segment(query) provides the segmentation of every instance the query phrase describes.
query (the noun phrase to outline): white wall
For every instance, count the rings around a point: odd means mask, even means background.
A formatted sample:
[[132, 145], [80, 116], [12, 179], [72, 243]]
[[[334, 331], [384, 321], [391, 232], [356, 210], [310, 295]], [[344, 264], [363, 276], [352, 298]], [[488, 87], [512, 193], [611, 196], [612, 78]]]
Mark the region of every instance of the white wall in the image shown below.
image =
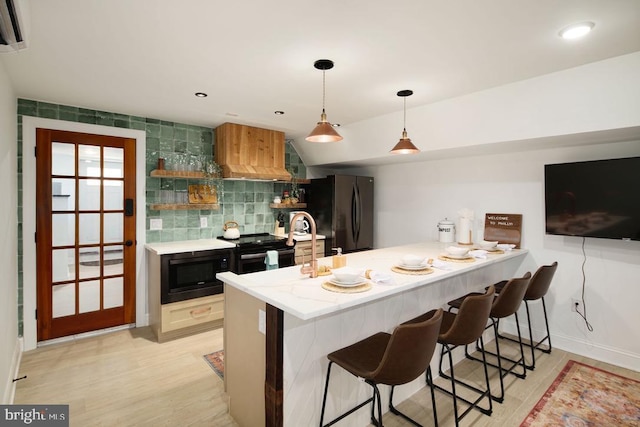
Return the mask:
[[[437, 223], [444, 218], [457, 219], [457, 211], [466, 207], [475, 211], [474, 237], [482, 238], [485, 213], [523, 213], [523, 247], [531, 251], [521, 271], [534, 270], [540, 265], [558, 261], [559, 267], [547, 298], [553, 343], [556, 347], [640, 371], [640, 334], [637, 302], [640, 298], [640, 243], [586, 238], [586, 303], [588, 319], [595, 331], [588, 332], [582, 319], [570, 310], [570, 300], [581, 296], [582, 237], [545, 236], [544, 219], [544, 164], [621, 157], [640, 156], [640, 141], [605, 144], [469, 157], [373, 167], [356, 171], [375, 177], [375, 247], [385, 247], [425, 240], [438, 240]], [[542, 324], [537, 314], [538, 304], [533, 322], [537, 330]]]
[[18, 344], [17, 286], [18, 282], [17, 267], [17, 151], [16, 98], [2, 63], [0, 61], [0, 187], [2, 194], [2, 209], [0, 209], [0, 271], [2, 275], [0, 283], [0, 403], [11, 403], [13, 392], [12, 380], [19, 353]]

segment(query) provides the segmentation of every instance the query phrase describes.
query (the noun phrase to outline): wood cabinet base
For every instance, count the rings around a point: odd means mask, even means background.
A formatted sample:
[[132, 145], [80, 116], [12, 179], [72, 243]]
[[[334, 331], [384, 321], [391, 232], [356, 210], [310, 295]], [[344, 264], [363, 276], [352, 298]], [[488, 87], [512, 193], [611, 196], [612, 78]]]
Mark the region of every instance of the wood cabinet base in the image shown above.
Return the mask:
[[223, 326], [224, 308], [224, 295], [221, 294], [161, 305], [160, 310], [160, 317], [152, 323], [152, 328], [159, 342], [163, 342], [173, 339], [217, 328]]

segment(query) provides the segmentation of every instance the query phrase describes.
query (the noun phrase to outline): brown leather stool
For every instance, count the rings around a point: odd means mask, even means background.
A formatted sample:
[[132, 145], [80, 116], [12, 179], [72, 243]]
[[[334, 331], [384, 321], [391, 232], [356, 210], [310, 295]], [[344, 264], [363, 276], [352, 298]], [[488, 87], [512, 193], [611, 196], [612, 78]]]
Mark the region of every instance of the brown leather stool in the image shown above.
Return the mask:
[[[530, 365], [525, 365], [527, 369], [531, 370], [535, 369], [535, 355], [534, 350], [537, 349], [545, 353], [549, 354], [552, 349], [549, 326], [545, 302], [544, 298], [550, 286], [558, 265], [556, 261], [549, 265], [544, 265], [538, 268], [532, 277], [528, 288], [523, 299], [525, 305], [529, 330], [529, 343], [523, 341], [523, 345], [530, 348], [532, 361]], [[541, 300], [544, 316], [546, 331], [546, 336], [536, 343], [533, 340], [532, 326], [530, 314], [529, 301]], [[497, 293], [501, 291], [506, 284], [505, 280], [494, 285]], [[506, 339], [515, 342], [515, 338], [499, 335], [500, 338]], [[543, 348], [539, 347], [546, 341], [548, 342], [548, 348]]]
[[[391, 334], [380, 332], [354, 344], [331, 353], [327, 356], [330, 361], [328, 367], [320, 421], [322, 427], [332, 364], [335, 363], [355, 376], [362, 379], [373, 388], [373, 396], [329, 422], [326, 426], [330, 426], [371, 402], [371, 422], [377, 426], [382, 426], [382, 412], [378, 384], [390, 385], [389, 410], [393, 413], [401, 416], [415, 425], [420, 426], [417, 422], [397, 410], [392, 403], [394, 387], [412, 381], [426, 371], [427, 377], [431, 380], [431, 371], [429, 365], [435, 349], [443, 316], [443, 309], [431, 311], [431, 316], [424, 316], [421, 321], [398, 326]], [[434, 391], [431, 387], [431, 394], [435, 424], [437, 427], [437, 417]], [[377, 403], [378, 419], [375, 418], [374, 410]]]
[[[455, 425], [474, 408], [486, 415], [492, 415], [492, 403], [487, 364], [483, 365], [487, 390], [481, 390], [467, 383], [455, 378], [452, 354], [452, 350], [461, 345], [467, 345], [479, 341], [481, 350], [485, 349], [482, 334], [488, 321], [495, 293], [493, 286], [490, 286], [485, 294], [471, 296], [465, 299], [457, 313], [444, 312], [438, 340], [442, 345], [439, 366], [439, 374], [444, 378], [451, 380], [451, 391], [437, 385], [433, 383], [431, 375], [427, 374], [427, 384], [453, 397]], [[463, 386], [478, 393], [479, 397], [472, 402], [457, 395], [456, 390], [456, 384]], [[448, 356], [451, 375], [445, 375], [442, 369], [442, 360], [446, 352]], [[458, 399], [470, 405], [463, 413], [459, 415], [458, 408]], [[430, 316], [432, 312], [428, 312], [404, 324], [418, 322]], [[485, 397], [488, 402], [488, 408], [484, 408], [478, 405]]]
[[[496, 354], [485, 350], [485, 352], [497, 357], [497, 365], [486, 363], [498, 369], [500, 382], [500, 395], [491, 395], [492, 399], [498, 402], [502, 403], [504, 399], [504, 378], [507, 374], [511, 373], [520, 378], [525, 379], [526, 373], [524, 351], [520, 330], [519, 321], [517, 312], [522, 302], [530, 281], [531, 275], [528, 271], [522, 278], [518, 278], [510, 279], [503, 287], [501, 292], [494, 298], [489, 316], [490, 324], [484, 328], [493, 327], [496, 345]], [[520, 359], [514, 360], [501, 356], [498, 336], [499, 336], [498, 328], [499, 320], [510, 316], [515, 315], [518, 336], [518, 340], [520, 351]], [[449, 311], [454, 308], [459, 309], [466, 298], [475, 295], [483, 295], [478, 293], [470, 293], [466, 295], [449, 302], [450, 307]], [[468, 353], [467, 347], [465, 344], [465, 356], [469, 359], [483, 362], [486, 357], [483, 353], [483, 361], [477, 358]], [[502, 364], [504, 359], [512, 364], [509, 368], [503, 368]], [[522, 365], [522, 373], [514, 372], [515, 366]], [[479, 350], [478, 346], [475, 347]]]

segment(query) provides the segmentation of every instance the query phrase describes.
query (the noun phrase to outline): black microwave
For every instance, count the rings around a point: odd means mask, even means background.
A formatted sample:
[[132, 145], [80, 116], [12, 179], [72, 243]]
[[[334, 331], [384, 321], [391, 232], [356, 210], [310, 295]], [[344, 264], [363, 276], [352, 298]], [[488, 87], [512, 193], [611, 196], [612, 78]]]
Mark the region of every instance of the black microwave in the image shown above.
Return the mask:
[[199, 251], [161, 255], [161, 303], [164, 304], [223, 293], [225, 284], [217, 278], [217, 273], [233, 270], [233, 252], [229, 249], [217, 249], [219, 250]]

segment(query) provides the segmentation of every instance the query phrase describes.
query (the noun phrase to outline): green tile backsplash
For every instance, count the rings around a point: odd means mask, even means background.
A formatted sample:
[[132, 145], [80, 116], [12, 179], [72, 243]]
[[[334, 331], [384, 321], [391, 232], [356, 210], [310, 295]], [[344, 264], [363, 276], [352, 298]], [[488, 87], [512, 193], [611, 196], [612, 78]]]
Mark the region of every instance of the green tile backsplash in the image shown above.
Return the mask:
[[[234, 180], [225, 180], [220, 183], [218, 197], [220, 210], [157, 211], [149, 208], [149, 204], [161, 202], [163, 191], [178, 192], [187, 190], [189, 184], [203, 183], [199, 180], [185, 179], [154, 178], [149, 176], [150, 171], [156, 168], [158, 156], [171, 160], [176, 155], [202, 155], [212, 158], [215, 149], [213, 129], [203, 127], [148, 118], [22, 99], [18, 99], [17, 119], [18, 123], [18, 275], [19, 335], [23, 334], [22, 303], [23, 299], [22, 224], [22, 116], [30, 116], [140, 130], [146, 131], [146, 166], [143, 172], [146, 176], [146, 241], [150, 243], [218, 237], [222, 235], [224, 222], [232, 220], [238, 222], [242, 234], [273, 232], [277, 211], [268, 207], [276, 193], [280, 195], [290, 185], [281, 183]], [[286, 143], [285, 163], [288, 170], [297, 177], [306, 178], [306, 168], [291, 144]], [[152, 217], [162, 219], [162, 230], [149, 230]], [[200, 217], [207, 217], [208, 227], [200, 228]]]

